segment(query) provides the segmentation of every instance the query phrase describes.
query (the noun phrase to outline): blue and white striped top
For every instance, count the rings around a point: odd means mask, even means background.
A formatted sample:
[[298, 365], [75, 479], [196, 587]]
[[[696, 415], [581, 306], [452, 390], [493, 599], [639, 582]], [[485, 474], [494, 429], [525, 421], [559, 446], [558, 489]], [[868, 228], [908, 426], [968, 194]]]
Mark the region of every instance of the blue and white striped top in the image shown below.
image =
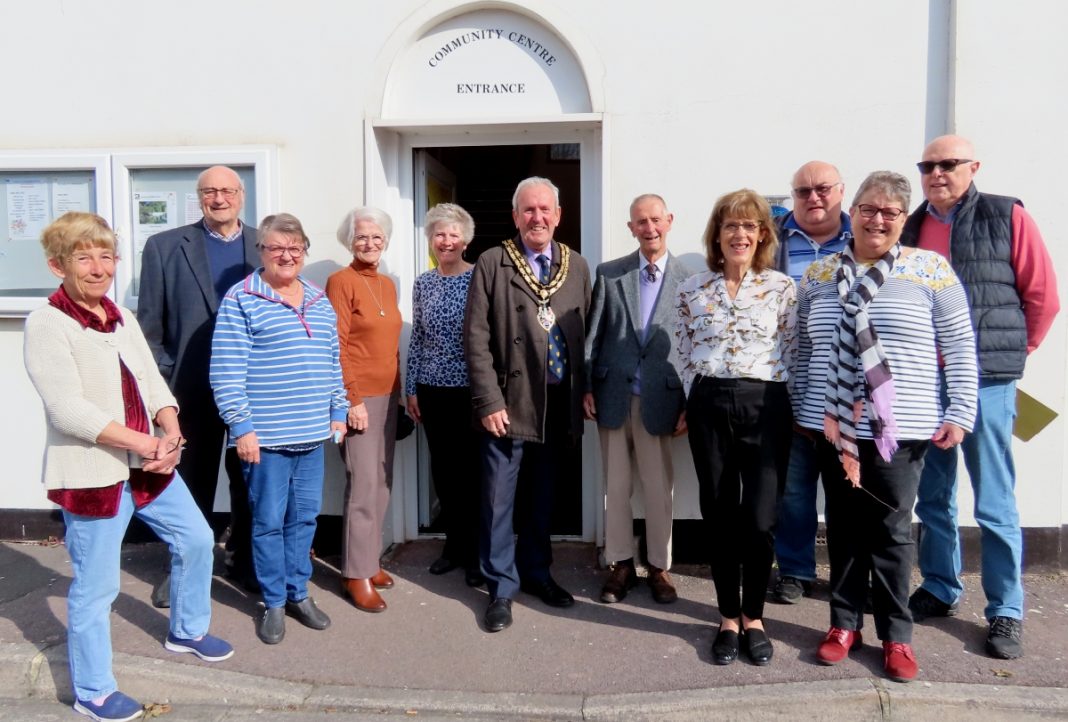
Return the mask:
[[[889, 362], [896, 392], [893, 413], [898, 426], [898, 438], [904, 440], [929, 439], [944, 420], [971, 431], [976, 415], [978, 387], [975, 341], [964, 289], [948, 262], [939, 254], [920, 250], [904, 251], [870, 305], [869, 314]], [[822, 432], [831, 346], [842, 312], [835, 280], [841, 257], [840, 253], [814, 262], [802, 277], [798, 299], [798, 349], [796, 365], [791, 375], [794, 416], [800, 426]], [[944, 414], [940, 397], [939, 353], [944, 359], [949, 405]], [[858, 439], [873, 439], [865, 409], [857, 426]], [[858, 263], [858, 278], [866, 268]]]
[[300, 309], [290, 306], [261, 279], [262, 267], [229, 290], [221, 302], [213, 338], [209, 376], [220, 415], [231, 431], [229, 445], [234, 446], [237, 438], [255, 430], [261, 447], [278, 448], [321, 442], [330, 437], [330, 421], [345, 422], [348, 405], [342, 380], [336, 315], [323, 290], [303, 279], [304, 301]]

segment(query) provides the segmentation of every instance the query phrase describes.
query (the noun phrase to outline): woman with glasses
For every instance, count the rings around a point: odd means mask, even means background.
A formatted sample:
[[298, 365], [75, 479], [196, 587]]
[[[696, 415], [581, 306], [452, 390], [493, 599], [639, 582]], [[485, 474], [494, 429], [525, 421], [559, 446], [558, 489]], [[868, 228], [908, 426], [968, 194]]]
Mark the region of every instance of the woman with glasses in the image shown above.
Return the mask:
[[[841, 253], [819, 260], [807, 268], [799, 290], [799, 346], [791, 396], [797, 423], [819, 438], [817, 452], [825, 493], [831, 589], [831, 628], [816, 652], [820, 663], [837, 664], [860, 645], [865, 602], [870, 581], [876, 635], [882, 642], [887, 677], [902, 682], [914, 679], [919, 669], [911, 646], [912, 618], [908, 608], [909, 577], [913, 559], [911, 520], [924, 455], [930, 442], [943, 449], [958, 445], [975, 420], [977, 380], [974, 339], [965, 292], [946, 259], [932, 252], [901, 248], [899, 241], [911, 197], [909, 182], [899, 174], [881, 171], [870, 174], [858, 189], [850, 210], [853, 239]], [[946, 387], [940, 398], [939, 363], [944, 364]]]
[[392, 587], [395, 581], [380, 567], [382, 528], [390, 497], [400, 391], [399, 368], [399, 342], [402, 323], [394, 282], [379, 271], [379, 264], [391, 236], [392, 222], [388, 214], [376, 208], [358, 207], [346, 214], [339, 226], [336, 239], [353, 254], [352, 264], [328, 278], [327, 294], [336, 311], [345, 389], [349, 401], [348, 430], [342, 449], [347, 475], [345, 497], [342, 559], [343, 591], [358, 609], [369, 612], [383, 612], [387, 607], [378, 590]]
[[773, 530], [777, 503], [785, 482], [791, 435], [791, 415], [787, 388], [796, 321], [795, 286], [790, 277], [772, 269], [778, 246], [770, 209], [763, 197], [745, 188], [718, 198], [703, 236], [709, 270], [685, 280], [677, 289], [678, 324], [676, 334], [679, 370], [687, 396], [686, 415], [690, 445], [698, 477], [700, 506], [704, 520], [721, 621], [712, 649], [713, 662], [722, 666], [734, 662], [742, 646], [753, 665], [768, 665], [774, 652], [761, 620], [773, 556]]
[[255, 632], [265, 644], [277, 644], [284, 638], [286, 613], [313, 630], [327, 629], [331, 621], [307, 593], [312, 569], [310, 552], [321, 504], [324, 466], [324, 442], [332, 438], [338, 443], [344, 431], [348, 404], [344, 394], [334, 311], [322, 290], [301, 277], [309, 242], [297, 217], [282, 213], [264, 218], [257, 232], [261, 267], [229, 290], [221, 303], [213, 338], [209, 377], [220, 414], [229, 429], [230, 444], [236, 446], [249, 491], [252, 520], [252, 550], [256, 576], [261, 588], [265, 609]]
[[49, 270], [63, 282], [47, 303], [26, 319], [24, 356], [27, 371], [44, 404], [47, 426], [43, 479], [48, 498], [62, 509], [73, 578], [68, 593], [68, 654], [76, 711], [97, 720], [130, 720], [141, 716], [142, 705], [119, 691], [113, 674], [109, 616], [120, 587], [120, 546], [131, 517], [138, 516], [169, 546], [171, 553], [171, 619], [164, 648], [212, 662], [228, 659], [234, 652], [228, 643], [209, 634], [213, 535], [182, 479], [174, 472], [183, 448], [176, 402], [161, 375], [134, 315], [107, 298], [117, 265], [116, 238], [104, 219], [92, 213], [67, 212], [44, 230], [41, 239]]

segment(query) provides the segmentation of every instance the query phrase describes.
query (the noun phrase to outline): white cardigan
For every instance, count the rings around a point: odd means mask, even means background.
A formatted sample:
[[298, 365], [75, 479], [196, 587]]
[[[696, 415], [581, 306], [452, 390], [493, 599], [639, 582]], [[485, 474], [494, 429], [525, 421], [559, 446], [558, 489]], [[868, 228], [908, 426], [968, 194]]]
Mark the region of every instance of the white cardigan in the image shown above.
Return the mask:
[[33, 312], [27, 318], [24, 337], [24, 362], [30, 378], [43, 401], [48, 422], [43, 477], [46, 489], [71, 489], [105, 487], [129, 479], [129, 469], [141, 467], [140, 457], [133, 452], [97, 444], [96, 440], [110, 421], [125, 426], [125, 416], [119, 359], [124, 362], [136, 380], [151, 425], [159, 409], [178, 404], [161, 376], [133, 312], [120, 307], [123, 319], [113, 333], [103, 333], [82, 327], [80, 323], [50, 304]]

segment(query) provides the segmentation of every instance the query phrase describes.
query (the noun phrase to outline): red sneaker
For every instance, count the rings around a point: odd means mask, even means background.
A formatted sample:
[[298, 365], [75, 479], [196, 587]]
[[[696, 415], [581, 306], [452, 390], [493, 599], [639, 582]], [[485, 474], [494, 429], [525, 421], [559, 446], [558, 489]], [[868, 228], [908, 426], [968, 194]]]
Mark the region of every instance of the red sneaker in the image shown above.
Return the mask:
[[884, 657], [884, 671], [889, 679], [899, 682], [909, 682], [917, 676], [918, 670], [918, 664], [914, 655], [911, 645], [905, 643], [884, 641], [883, 645]]
[[824, 665], [834, 665], [846, 658], [850, 651], [862, 646], [862, 636], [860, 631], [842, 629], [832, 626], [826, 636], [817, 649], [817, 658]]

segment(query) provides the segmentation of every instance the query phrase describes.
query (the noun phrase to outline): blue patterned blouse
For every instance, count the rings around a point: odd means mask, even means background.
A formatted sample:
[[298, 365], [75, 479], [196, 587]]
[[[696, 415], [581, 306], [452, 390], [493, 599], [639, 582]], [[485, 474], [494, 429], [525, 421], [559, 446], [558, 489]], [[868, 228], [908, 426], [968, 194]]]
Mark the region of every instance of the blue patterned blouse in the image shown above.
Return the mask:
[[408, 396], [416, 394], [416, 384], [444, 387], [461, 387], [470, 385], [464, 357], [462, 331], [466, 300], [473, 268], [463, 273], [455, 276], [443, 276], [436, 270], [427, 271], [416, 278], [413, 291], [413, 319], [407, 361], [405, 392]]

